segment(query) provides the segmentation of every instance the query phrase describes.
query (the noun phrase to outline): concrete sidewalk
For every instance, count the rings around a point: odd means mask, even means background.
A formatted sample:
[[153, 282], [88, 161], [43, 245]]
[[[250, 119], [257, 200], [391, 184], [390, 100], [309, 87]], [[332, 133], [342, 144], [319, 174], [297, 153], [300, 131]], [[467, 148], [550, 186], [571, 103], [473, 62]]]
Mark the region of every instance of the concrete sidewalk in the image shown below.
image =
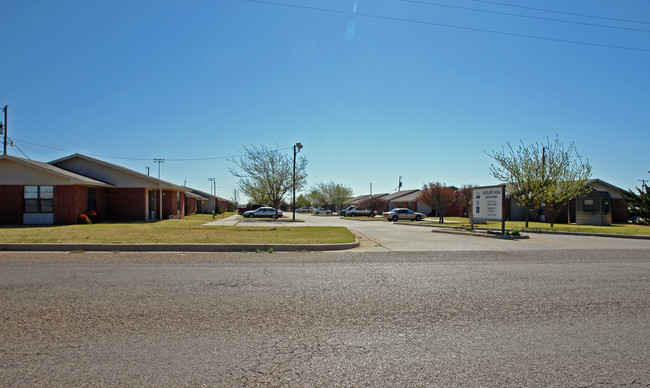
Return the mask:
[[201, 226], [236, 226], [241, 220], [240, 216], [236, 215], [232, 215], [232, 216], [224, 218], [221, 218], [204, 224]]

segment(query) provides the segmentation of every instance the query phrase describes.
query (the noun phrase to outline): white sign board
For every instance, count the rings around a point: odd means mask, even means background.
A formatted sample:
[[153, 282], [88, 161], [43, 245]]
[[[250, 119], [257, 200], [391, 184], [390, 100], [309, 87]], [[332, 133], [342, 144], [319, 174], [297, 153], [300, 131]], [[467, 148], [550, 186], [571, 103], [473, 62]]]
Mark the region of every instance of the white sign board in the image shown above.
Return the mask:
[[503, 201], [505, 193], [504, 186], [499, 186], [477, 187], [472, 189], [472, 203], [473, 217], [474, 219], [503, 221]]

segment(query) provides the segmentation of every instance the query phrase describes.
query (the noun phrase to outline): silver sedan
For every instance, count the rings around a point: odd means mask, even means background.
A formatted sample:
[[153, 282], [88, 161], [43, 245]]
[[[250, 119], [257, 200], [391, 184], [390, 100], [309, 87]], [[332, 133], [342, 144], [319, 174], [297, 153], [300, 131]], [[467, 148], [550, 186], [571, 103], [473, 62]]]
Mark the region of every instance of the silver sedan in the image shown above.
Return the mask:
[[384, 212], [383, 215], [387, 220], [392, 221], [404, 220], [419, 221], [426, 217], [423, 213], [415, 212], [406, 208], [395, 208], [388, 212]]

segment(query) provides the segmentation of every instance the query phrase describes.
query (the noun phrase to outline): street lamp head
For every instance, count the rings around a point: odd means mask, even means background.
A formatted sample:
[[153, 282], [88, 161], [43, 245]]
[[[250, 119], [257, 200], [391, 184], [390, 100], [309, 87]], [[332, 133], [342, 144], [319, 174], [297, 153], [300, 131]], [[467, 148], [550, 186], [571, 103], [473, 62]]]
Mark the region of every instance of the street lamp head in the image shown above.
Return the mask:
[[301, 143], [299, 142], [295, 144], [297, 145], [296, 146], [298, 150], [302, 149], [303, 147]]

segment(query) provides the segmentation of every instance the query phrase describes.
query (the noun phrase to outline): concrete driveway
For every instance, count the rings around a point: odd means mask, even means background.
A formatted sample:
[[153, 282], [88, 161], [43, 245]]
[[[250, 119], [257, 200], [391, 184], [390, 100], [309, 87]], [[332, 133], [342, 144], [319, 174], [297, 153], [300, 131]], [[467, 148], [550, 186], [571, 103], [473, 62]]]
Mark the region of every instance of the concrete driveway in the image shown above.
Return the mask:
[[285, 213], [288, 221], [258, 220], [250, 220], [235, 216], [209, 224], [225, 225], [267, 226], [271, 225], [296, 227], [307, 226], [342, 226], [348, 228], [359, 238], [360, 246], [352, 251], [367, 252], [416, 251], [503, 251], [575, 249], [641, 249], [650, 250], [650, 240], [638, 240], [584, 236], [537, 234], [533, 233], [528, 234], [531, 238], [524, 240], [506, 240], [459, 235], [459, 236], [434, 232], [436, 228], [424, 226], [413, 221], [413, 225], [405, 224], [397, 224], [380, 219], [371, 221], [333, 216], [323, 216], [301, 213], [296, 215], [296, 219], [303, 222], [290, 222], [292, 213]]

